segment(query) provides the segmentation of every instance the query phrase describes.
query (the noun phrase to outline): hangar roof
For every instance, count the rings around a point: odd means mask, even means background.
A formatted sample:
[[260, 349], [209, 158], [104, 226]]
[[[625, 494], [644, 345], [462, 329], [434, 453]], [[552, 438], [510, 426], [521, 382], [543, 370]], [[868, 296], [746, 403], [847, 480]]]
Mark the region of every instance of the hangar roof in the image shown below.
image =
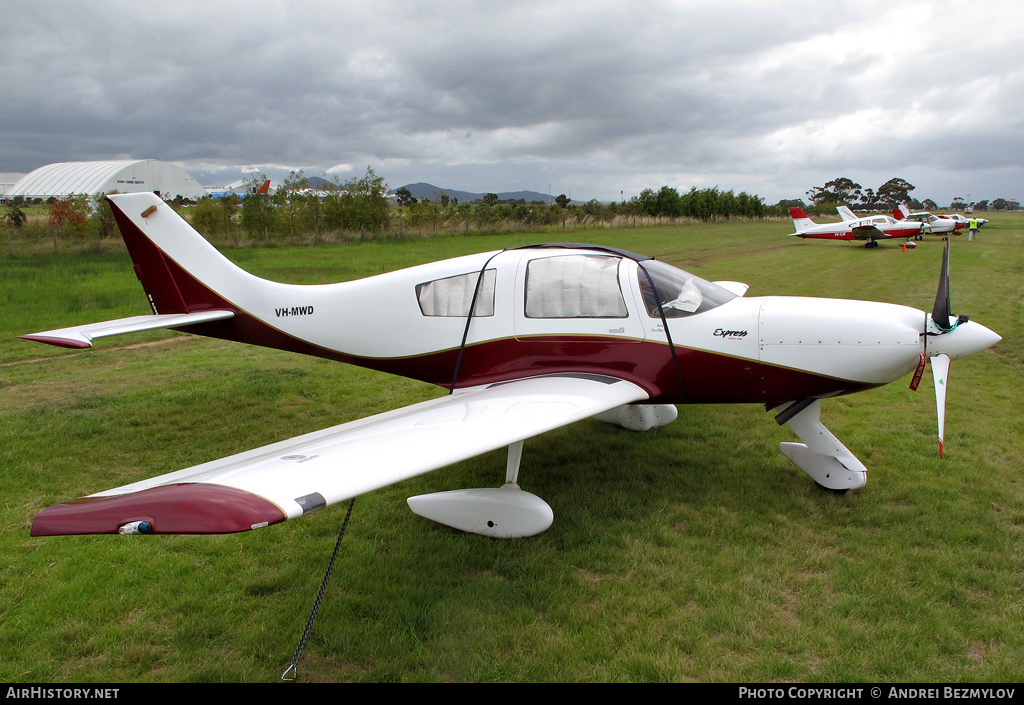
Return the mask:
[[120, 161], [70, 162], [50, 164], [35, 170], [20, 180], [16, 186], [17, 191], [29, 194], [44, 194], [56, 196], [64, 196], [80, 194], [93, 194], [122, 169], [143, 160]]
[[172, 198], [179, 193], [186, 196], [198, 198], [205, 195], [205, 190], [185, 171], [171, 164], [154, 160], [123, 160], [56, 163], [41, 167], [21, 178], [10, 191], [10, 195], [21, 195], [29, 197], [62, 197], [81, 194], [95, 195], [112, 191], [126, 192], [146, 190], [160, 191], [165, 198]]

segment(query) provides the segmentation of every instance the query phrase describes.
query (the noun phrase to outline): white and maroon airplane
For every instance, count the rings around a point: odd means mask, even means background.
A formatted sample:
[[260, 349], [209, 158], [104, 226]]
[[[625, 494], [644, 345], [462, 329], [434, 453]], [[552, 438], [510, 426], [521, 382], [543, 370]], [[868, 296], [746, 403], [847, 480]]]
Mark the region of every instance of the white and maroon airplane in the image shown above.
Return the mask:
[[497, 448], [509, 447], [504, 487], [462, 490], [410, 498], [412, 511], [458, 529], [498, 537], [529, 536], [547, 529], [554, 515], [545, 501], [517, 487], [523, 440], [591, 416], [638, 431], [666, 424], [676, 417], [675, 403], [763, 403], [804, 442], [780, 444], [782, 452], [823, 487], [839, 492], [864, 486], [867, 468], [819, 422], [821, 399], [884, 385], [916, 370], [914, 388], [928, 359], [936, 379], [941, 450], [945, 383], [949, 360], [987, 349], [1002, 339], [989, 329], [948, 312], [948, 246], [933, 313], [888, 303], [779, 296], [744, 297], [747, 286], [734, 282], [710, 282], [652, 258], [596, 246], [559, 244], [495, 251], [428, 264], [350, 282], [327, 285], [291, 285], [265, 281], [233, 265], [153, 193], [109, 196], [116, 219], [154, 313], [22, 337], [82, 349], [98, 337], [162, 327], [328, 358], [429, 382], [451, 390], [449, 395], [50, 507], [34, 518], [32, 535], [111, 533], [216, 533], [256, 530]]
[[813, 222], [800, 207], [791, 207], [790, 212], [794, 225], [795, 232], [789, 235], [804, 238], [851, 241], [865, 241], [865, 247], [872, 248], [878, 246], [878, 240], [901, 238], [909, 241], [921, 234], [922, 224], [914, 221], [901, 220], [885, 215], [872, 215], [859, 218], [853, 215], [849, 209], [839, 210], [842, 222], [819, 224]]

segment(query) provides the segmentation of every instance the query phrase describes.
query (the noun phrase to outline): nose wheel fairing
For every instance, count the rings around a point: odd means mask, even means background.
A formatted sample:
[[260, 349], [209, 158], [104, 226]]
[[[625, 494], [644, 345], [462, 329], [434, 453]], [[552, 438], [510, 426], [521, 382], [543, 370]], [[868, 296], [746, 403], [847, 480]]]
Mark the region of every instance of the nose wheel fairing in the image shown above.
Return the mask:
[[783, 420], [804, 443], [780, 442], [781, 452], [807, 474], [820, 486], [835, 491], [858, 489], [866, 485], [867, 469], [820, 421], [821, 399], [816, 399], [794, 415], [787, 418], [785, 412], [800, 402], [793, 402], [776, 408]]

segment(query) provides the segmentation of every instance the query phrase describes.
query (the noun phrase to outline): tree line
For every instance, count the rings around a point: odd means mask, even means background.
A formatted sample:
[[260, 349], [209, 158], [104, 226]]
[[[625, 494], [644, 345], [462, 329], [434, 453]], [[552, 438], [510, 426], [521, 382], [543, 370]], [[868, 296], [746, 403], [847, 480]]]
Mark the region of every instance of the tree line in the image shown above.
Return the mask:
[[[391, 195], [383, 178], [368, 166], [363, 176], [347, 180], [308, 179], [303, 172], [293, 172], [273, 194], [230, 195], [220, 198], [206, 197], [192, 203], [179, 198], [171, 203], [198, 231], [216, 244], [238, 247], [248, 243], [296, 244], [378, 237], [399, 237], [538, 229], [555, 226], [565, 229], [592, 226], [628, 227], [694, 220], [707, 222], [734, 219], [789, 218], [789, 206], [804, 207], [810, 215], [835, 215], [835, 206], [844, 204], [859, 210], [888, 211], [902, 202], [917, 210], [938, 210], [933, 200], [918, 201], [911, 196], [914, 186], [902, 178], [891, 179], [876, 189], [866, 188], [843, 176], [806, 192], [808, 203], [801, 199], [784, 200], [767, 206], [761, 196], [713, 187], [682, 192], [667, 185], [618, 202], [589, 201], [577, 204], [562, 193], [551, 202], [501, 201], [493, 192], [473, 203], [461, 203], [441, 192], [436, 200], [414, 198], [404, 187]], [[51, 241], [56, 253], [62, 240], [95, 241], [98, 246], [117, 231], [106, 199], [82, 195], [51, 199], [48, 204], [32, 206], [19, 197], [7, 200], [4, 216], [9, 252], [13, 252], [13, 237]], [[955, 198], [952, 207], [972, 205], [976, 210], [1017, 210], [1021, 206], [1015, 200], [999, 199], [968, 204]], [[252, 183], [262, 183], [264, 176], [258, 173]]]
[[[830, 210], [839, 205], [846, 205], [857, 210], [868, 211], [889, 211], [903, 203], [913, 210], [933, 211], [947, 208], [938, 204], [932, 199], [917, 200], [910, 194], [916, 187], [904, 179], [898, 177], [890, 179], [876, 189], [862, 186], [847, 177], [838, 177], [819, 187], [815, 187], [807, 191], [806, 195], [813, 206]], [[991, 200], [968, 201], [958, 196], [948, 205], [948, 210], [961, 211], [969, 209], [984, 211], [991, 210], [1004, 211], [1020, 210], [1020, 203], [1011, 199], [999, 198]], [[803, 205], [802, 201], [790, 201], [790, 205]]]
[[[682, 194], [667, 185], [656, 191], [648, 188], [629, 200], [609, 203], [593, 200], [577, 204], [562, 193], [551, 203], [520, 200], [500, 201], [495, 193], [471, 203], [461, 203], [441, 193], [437, 200], [415, 199], [403, 189], [392, 195], [383, 179], [368, 167], [364, 176], [346, 181], [318, 182], [315, 189], [302, 172], [293, 172], [273, 194], [228, 195], [220, 198], [205, 197], [194, 202], [178, 199], [169, 203], [205, 237], [218, 245], [236, 247], [246, 244], [297, 244], [379, 237], [412, 237], [439, 234], [541, 229], [546, 227], [639, 226], [693, 219], [706, 221], [736, 218], [763, 218], [771, 214], [760, 197], [716, 189], [694, 189]], [[51, 240], [55, 253], [63, 240], [86, 242], [92, 239], [98, 246], [117, 231], [105, 197], [80, 196], [50, 199], [48, 203], [30, 206], [18, 197], [7, 202], [5, 216], [9, 246], [15, 230], [22, 239]], [[253, 182], [262, 182], [262, 175], [255, 175]]]

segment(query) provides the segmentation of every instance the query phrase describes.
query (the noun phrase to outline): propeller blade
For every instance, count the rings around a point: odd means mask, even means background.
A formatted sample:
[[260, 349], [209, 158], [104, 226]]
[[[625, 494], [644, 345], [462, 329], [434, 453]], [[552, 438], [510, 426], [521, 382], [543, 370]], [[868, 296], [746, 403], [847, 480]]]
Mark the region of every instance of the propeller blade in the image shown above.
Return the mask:
[[940, 276], [939, 284], [932, 312], [932, 321], [941, 331], [947, 331], [950, 326], [949, 319], [952, 314], [951, 310], [949, 280], [949, 242], [946, 238]]
[[935, 389], [937, 414], [940, 458], [944, 456], [944, 429], [947, 383], [950, 364], [950, 356], [941, 353], [930, 358]]

